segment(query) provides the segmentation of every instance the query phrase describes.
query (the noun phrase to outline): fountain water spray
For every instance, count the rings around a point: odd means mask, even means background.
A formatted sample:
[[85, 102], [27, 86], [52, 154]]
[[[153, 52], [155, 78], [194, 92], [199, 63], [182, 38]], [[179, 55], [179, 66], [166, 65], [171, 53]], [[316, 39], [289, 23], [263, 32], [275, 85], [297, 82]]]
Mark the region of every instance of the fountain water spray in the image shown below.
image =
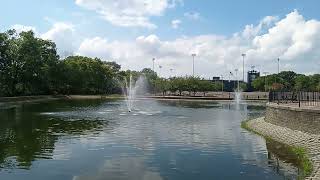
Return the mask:
[[235, 91], [235, 96], [234, 101], [235, 99], [236, 104], [240, 104], [241, 98], [241, 92], [239, 89]]
[[138, 78], [136, 82], [133, 82], [132, 76], [130, 73], [129, 80], [126, 77], [124, 80], [124, 87], [122, 87], [122, 90], [124, 95], [128, 110], [130, 112], [132, 111], [134, 107], [134, 103], [136, 99], [137, 95], [142, 95], [145, 91], [146, 84], [145, 81], [145, 77], [142, 75]]

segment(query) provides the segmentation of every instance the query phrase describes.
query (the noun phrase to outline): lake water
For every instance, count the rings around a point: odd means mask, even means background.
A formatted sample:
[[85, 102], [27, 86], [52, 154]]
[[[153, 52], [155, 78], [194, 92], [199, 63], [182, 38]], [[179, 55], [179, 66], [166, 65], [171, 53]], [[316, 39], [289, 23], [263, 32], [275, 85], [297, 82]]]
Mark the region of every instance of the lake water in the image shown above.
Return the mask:
[[125, 102], [121, 100], [106, 101], [98, 100], [85, 100], [69, 101], [65, 100], [40, 103], [7, 106], [0, 108], [0, 180], [94, 180], [117, 179], [143, 180], [240, 179], [246, 180], [251, 179], [296, 179], [299, 170], [294, 164], [294, 159], [284, 157], [276, 152], [280, 145], [266, 142], [263, 138], [248, 132], [240, 127], [241, 121], [263, 115], [265, 110], [264, 104], [258, 103], [246, 103], [238, 105], [231, 102], [209, 102], [141, 100], [136, 102], [133, 112], [127, 112]]

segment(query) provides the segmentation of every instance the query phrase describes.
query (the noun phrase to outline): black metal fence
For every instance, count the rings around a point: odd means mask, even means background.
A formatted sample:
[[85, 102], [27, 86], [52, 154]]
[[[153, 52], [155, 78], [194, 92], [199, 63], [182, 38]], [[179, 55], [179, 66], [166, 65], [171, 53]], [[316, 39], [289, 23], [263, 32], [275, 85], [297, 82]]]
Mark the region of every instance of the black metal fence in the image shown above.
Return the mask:
[[287, 104], [292, 103], [298, 105], [299, 107], [304, 106], [320, 106], [320, 92], [300, 92], [302, 91], [294, 92], [276, 92], [273, 91], [269, 92], [269, 102], [272, 102], [280, 104]]

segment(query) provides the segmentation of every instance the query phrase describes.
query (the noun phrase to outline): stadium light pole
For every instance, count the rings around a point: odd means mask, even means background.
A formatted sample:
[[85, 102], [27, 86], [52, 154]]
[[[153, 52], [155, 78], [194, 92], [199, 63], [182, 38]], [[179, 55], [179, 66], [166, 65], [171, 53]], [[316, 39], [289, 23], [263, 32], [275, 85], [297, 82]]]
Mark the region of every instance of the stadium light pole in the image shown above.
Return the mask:
[[170, 76], [171, 77], [172, 77], [174, 69], [172, 68], [170, 68], [170, 73], [171, 71]]
[[280, 72], [280, 68], [279, 64], [280, 62], [280, 58], [277, 59], [278, 65], [278, 75]]
[[265, 88], [265, 92], [267, 92], [267, 86], [266, 81], [266, 77], [268, 74], [268, 72], [263, 72], [264, 76], [264, 82]]
[[154, 68], [155, 58], [152, 58], [153, 66], [153, 73], [155, 73]]
[[193, 57], [193, 67], [192, 65], [193, 69], [193, 78], [194, 76], [194, 61], [196, 54], [194, 53], [190, 55]]
[[224, 79], [223, 75], [221, 75], [222, 85], [222, 94], [224, 90], [224, 81], [223, 77]]
[[245, 58], [246, 54], [244, 53], [241, 55], [243, 59], [243, 82], [245, 82]]
[[161, 75], [160, 76], [161, 72], [162, 67], [163, 66], [159, 65], [159, 70], [160, 68], [159, 73], [159, 78]]
[[[277, 58], [277, 63], [278, 69], [277, 76], [278, 74], [279, 76], [280, 70], [280, 66], [279, 68], [280, 64], [279, 66], [280, 60], [280, 58]], [[275, 83], [277, 83], [277, 82], [278, 75], [277, 77], [275, 79]]]

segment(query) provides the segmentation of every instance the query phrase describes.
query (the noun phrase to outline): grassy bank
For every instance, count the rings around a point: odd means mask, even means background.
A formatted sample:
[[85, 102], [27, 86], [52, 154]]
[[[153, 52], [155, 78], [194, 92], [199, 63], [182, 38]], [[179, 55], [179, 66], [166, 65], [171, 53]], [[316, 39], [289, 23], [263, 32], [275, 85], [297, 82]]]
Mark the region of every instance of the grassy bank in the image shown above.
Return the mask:
[[249, 127], [248, 122], [251, 120], [248, 120], [246, 121], [241, 122], [241, 126], [244, 130], [245, 129], [250, 132], [254, 133], [263, 137], [267, 140], [265, 141], [273, 142], [281, 145], [282, 146], [284, 151], [286, 151], [287, 154], [292, 154], [296, 157], [297, 163], [297, 164], [302, 170], [302, 177], [299, 177], [303, 179], [306, 177], [310, 176], [313, 170], [313, 166], [308, 154], [305, 148], [301, 147], [292, 146], [279, 142], [268, 136], [266, 136], [260, 133]]

